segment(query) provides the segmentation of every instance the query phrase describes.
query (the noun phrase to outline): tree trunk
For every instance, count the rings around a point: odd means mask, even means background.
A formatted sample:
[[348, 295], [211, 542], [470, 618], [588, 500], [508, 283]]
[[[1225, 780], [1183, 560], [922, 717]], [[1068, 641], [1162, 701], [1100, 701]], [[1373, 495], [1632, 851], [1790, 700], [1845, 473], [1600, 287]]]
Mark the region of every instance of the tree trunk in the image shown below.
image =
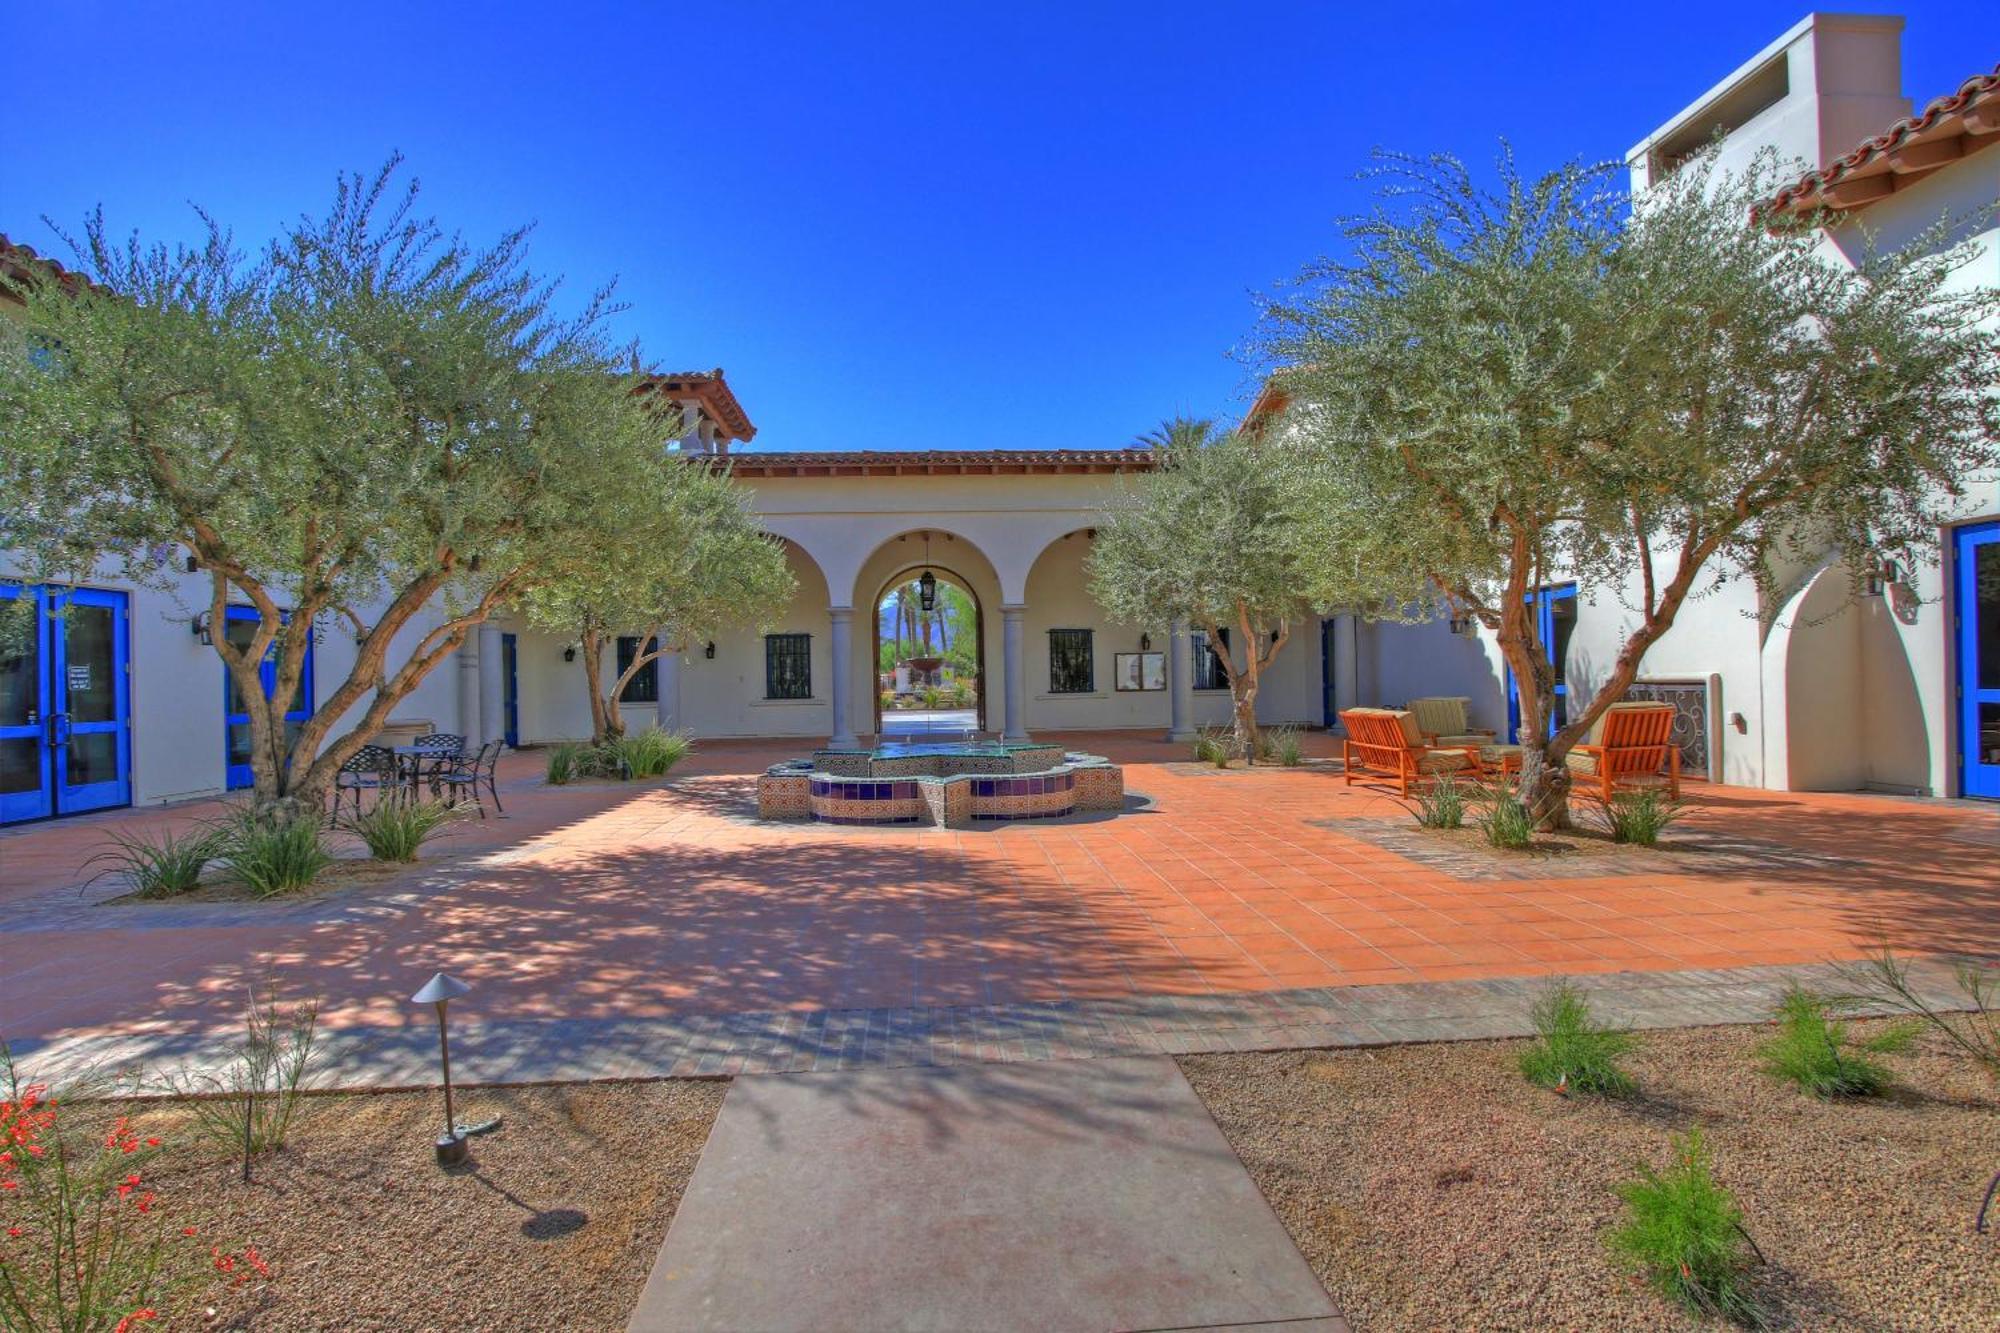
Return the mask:
[[1245, 676], [1232, 681], [1233, 733], [1235, 743], [1246, 765], [1254, 765], [1260, 753], [1261, 737], [1255, 713], [1255, 704], [1258, 688], [1257, 680]]
[[602, 656], [604, 637], [600, 631], [587, 628], [580, 633], [580, 651], [590, 705], [594, 744], [602, 745], [622, 734], [623, 728], [615, 702], [606, 700], [602, 685]]

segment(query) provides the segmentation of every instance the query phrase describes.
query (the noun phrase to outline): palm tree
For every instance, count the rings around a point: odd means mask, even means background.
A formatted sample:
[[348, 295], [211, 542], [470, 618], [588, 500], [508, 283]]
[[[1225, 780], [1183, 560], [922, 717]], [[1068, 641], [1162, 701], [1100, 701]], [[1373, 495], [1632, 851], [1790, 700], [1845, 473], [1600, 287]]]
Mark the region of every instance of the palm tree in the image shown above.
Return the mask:
[[1136, 437], [1133, 446], [1160, 451], [1201, 447], [1213, 442], [1219, 433], [1214, 419], [1177, 416], [1163, 420], [1159, 426]]

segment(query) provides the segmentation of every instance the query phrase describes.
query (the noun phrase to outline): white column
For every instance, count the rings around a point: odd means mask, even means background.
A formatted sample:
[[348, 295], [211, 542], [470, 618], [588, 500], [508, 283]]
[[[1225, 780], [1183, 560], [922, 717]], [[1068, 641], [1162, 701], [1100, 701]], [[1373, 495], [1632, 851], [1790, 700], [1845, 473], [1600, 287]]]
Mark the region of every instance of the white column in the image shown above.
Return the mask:
[[1026, 685], [1023, 644], [1025, 606], [1007, 606], [1001, 606], [1003, 621], [1005, 726], [1002, 739], [1009, 741], [1024, 741], [1028, 739], [1025, 723], [1025, 703]]
[[479, 729], [467, 735], [480, 745], [505, 738], [504, 709], [502, 631], [495, 627], [483, 625], [478, 629], [478, 657], [477, 662]]
[[1172, 625], [1169, 638], [1168, 665], [1171, 720], [1166, 739], [1171, 742], [1185, 742], [1194, 739], [1192, 690], [1193, 668], [1192, 649], [1189, 626], [1185, 620], [1175, 620]]
[[476, 742], [482, 733], [480, 710], [481, 683], [480, 654], [475, 639], [469, 637], [456, 651], [459, 669], [457, 699], [457, 731], [471, 742]]
[[[655, 660], [657, 684], [656, 718], [658, 727], [665, 731], [674, 731], [681, 726], [681, 718], [679, 705], [681, 652], [664, 649]], [[657, 643], [664, 646], [668, 641], [663, 628]]]
[[829, 608], [830, 628], [832, 724], [833, 732], [829, 743], [836, 748], [856, 746], [859, 742], [850, 725], [851, 628], [852, 609], [845, 607]]

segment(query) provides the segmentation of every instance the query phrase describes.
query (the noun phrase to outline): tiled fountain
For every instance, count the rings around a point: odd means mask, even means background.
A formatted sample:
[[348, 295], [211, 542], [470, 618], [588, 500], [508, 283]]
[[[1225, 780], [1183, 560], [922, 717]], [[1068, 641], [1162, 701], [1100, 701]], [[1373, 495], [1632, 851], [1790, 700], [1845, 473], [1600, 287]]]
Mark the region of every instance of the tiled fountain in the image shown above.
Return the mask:
[[962, 743], [890, 742], [871, 749], [821, 749], [808, 758], [775, 764], [759, 778], [758, 809], [760, 818], [810, 820], [843, 824], [925, 824], [951, 828], [977, 820], [1022, 820], [1060, 817], [1080, 811], [1117, 811], [1124, 805], [1122, 769], [1102, 757], [1066, 751], [1044, 743], [966, 742]]

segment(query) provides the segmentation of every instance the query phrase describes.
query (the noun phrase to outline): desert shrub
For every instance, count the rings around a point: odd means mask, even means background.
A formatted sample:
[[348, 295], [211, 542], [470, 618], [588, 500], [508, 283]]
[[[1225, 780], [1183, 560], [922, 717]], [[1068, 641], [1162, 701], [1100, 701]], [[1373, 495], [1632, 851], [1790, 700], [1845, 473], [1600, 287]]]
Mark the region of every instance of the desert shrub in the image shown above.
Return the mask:
[[920, 690], [919, 697], [924, 710], [936, 710], [940, 705], [943, 697], [941, 691], [934, 685], [926, 685]]
[[1637, 1039], [1629, 1032], [1605, 1028], [1594, 1020], [1583, 992], [1565, 980], [1552, 983], [1534, 1003], [1530, 1016], [1538, 1035], [1535, 1043], [1522, 1053], [1518, 1062], [1524, 1076], [1537, 1085], [1554, 1089], [1617, 1096], [1630, 1092], [1634, 1081], [1620, 1066], [1620, 1059], [1634, 1047]]
[[1279, 726], [1260, 730], [1259, 740], [1260, 758], [1284, 766], [1299, 766], [1304, 760], [1303, 742], [1298, 728], [1293, 726]]
[[164, 829], [152, 834], [112, 831], [107, 835], [111, 845], [94, 854], [88, 862], [106, 866], [99, 874], [113, 876], [138, 896], [146, 898], [169, 897], [189, 892], [198, 886], [201, 874], [218, 853], [219, 841], [215, 828], [204, 827], [179, 831]]
[[222, 1148], [240, 1156], [244, 1180], [250, 1179], [252, 1160], [284, 1147], [308, 1083], [317, 1033], [318, 1001], [282, 1006], [276, 985], [266, 982], [261, 991], [253, 986], [247, 997], [244, 1035], [220, 1073], [177, 1072], [165, 1074], [161, 1080], [191, 1115], [196, 1130]]
[[560, 742], [549, 747], [545, 764], [545, 780], [551, 785], [565, 785], [590, 776], [595, 776], [596, 752], [594, 746], [581, 742]]
[[1614, 793], [1612, 800], [1598, 802], [1597, 813], [1607, 832], [1614, 842], [1650, 847], [1657, 845], [1660, 834], [1683, 814], [1683, 803], [1661, 789], [1642, 788]]
[[1212, 764], [1218, 769], [1227, 769], [1236, 751], [1232, 734], [1226, 731], [1204, 729], [1199, 732], [1192, 744], [1191, 751], [1193, 760], [1198, 763]]
[[387, 796], [364, 813], [342, 818], [337, 825], [344, 831], [354, 834], [364, 842], [373, 858], [380, 861], [415, 862], [421, 847], [456, 817], [456, 812], [442, 802], [434, 800], [420, 801], [398, 796]]
[[1667, 1298], [1693, 1312], [1754, 1324], [1762, 1323], [1762, 1312], [1743, 1281], [1747, 1260], [1741, 1214], [1731, 1194], [1714, 1180], [1707, 1150], [1697, 1127], [1684, 1136], [1673, 1137], [1672, 1162], [1663, 1172], [1641, 1163], [1639, 1178], [1614, 1187], [1627, 1208], [1627, 1219], [1606, 1237], [1613, 1254], [1644, 1277]]
[[1450, 773], [1438, 774], [1431, 787], [1417, 789], [1411, 809], [1414, 818], [1423, 827], [1437, 829], [1455, 829], [1463, 826], [1467, 803], [1465, 793]]
[[267, 897], [309, 886], [332, 862], [320, 819], [279, 810], [259, 811], [245, 806], [219, 825], [217, 859], [233, 878], [259, 897]]
[[605, 747], [612, 752], [614, 768], [633, 780], [663, 776], [683, 759], [692, 748], [690, 739], [681, 733], [665, 731], [656, 726], [651, 726], [617, 738]]
[[46, 1087], [23, 1083], [5, 1042], [0, 1042], [0, 1202], [0, 1326], [10, 1330], [124, 1330], [174, 1315], [181, 1300], [217, 1273], [268, 1275], [268, 1268], [253, 1246], [239, 1254], [224, 1250], [178, 1214], [148, 1180], [149, 1169], [165, 1149], [160, 1138], [140, 1136], [122, 1116], [107, 1131], [76, 1128], [64, 1109], [69, 1099], [50, 1095]]
[[1905, 1049], [1918, 1033], [1916, 1024], [1895, 1024], [1859, 1041], [1853, 1038], [1839, 1014], [1849, 1007], [1844, 1002], [1794, 985], [1788, 989], [1779, 1006], [1777, 1034], [1758, 1049], [1767, 1074], [1789, 1081], [1817, 1097], [1872, 1096], [1882, 1093], [1893, 1082], [1889, 1071], [1867, 1056]]
[[1916, 990], [1903, 963], [1886, 946], [1866, 962], [1842, 969], [1844, 978], [1856, 991], [1846, 999], [1882, 1004], [1907, 1016], [1952, 1044], [2000, 1083], [2000, 965], [1964, 959], [1954, 965], [1955, 983], [1964, 1000], [1962, 1011], [1940, 1010]]
[[1525, 803], [1520, 799], [1517, 788], [1509, 782], [1499, 782], [1486, 789], [1480, 798], [1480, 813], [1476, 819], [1490, 846], [1514, 851], [1530, 846], [1534, 829], [1533, 818]]

